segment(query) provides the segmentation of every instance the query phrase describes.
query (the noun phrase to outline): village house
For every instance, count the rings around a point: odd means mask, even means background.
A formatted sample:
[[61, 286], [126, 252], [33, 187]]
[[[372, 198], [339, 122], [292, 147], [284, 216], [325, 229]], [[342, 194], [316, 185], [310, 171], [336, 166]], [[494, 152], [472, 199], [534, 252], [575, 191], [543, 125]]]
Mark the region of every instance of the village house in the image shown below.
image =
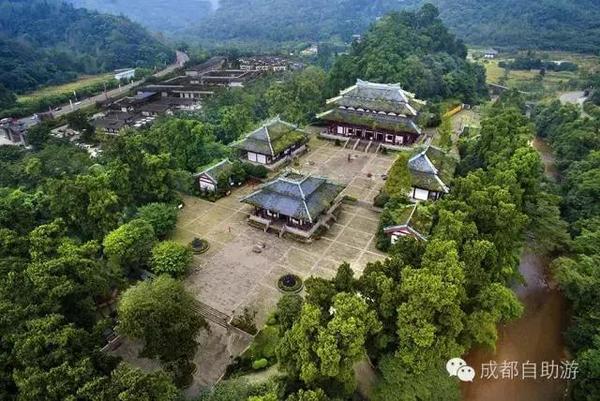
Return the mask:
[[11, 144], [20, 145], [24, 145], [25, 143], [27, 128], [26, 124], [23, 121], [12, 118], [5, 118], [0, 121], [0, 132], [6, 141]]
[[484, 52], [484, 58], [489, 59], [494, 59], [498, 56], [499, 52], [497, 50], [493, 49], [489, 48], [491, 49], [486, 49]]
[[278, 117], [265, 122], [261, 127], [250, 133], [232, 146], [240, 151], [242, 159], [255, 163], [263, 165], [268, 168], [272, 169], [276, 168], [287, 159], [305, 151], [308, 138], [308, 134], [297, 126], [287, 122], [283, 121]]
[[277, 230], [280, 236], [286, 233], [290, 233], [302, 239], [311, 239], [319, 228], [329, 229], [328, 221], [335, 220], [334, 212], [340, 206], [342, 199], [341, 194], [343, 187], [329, 181], [325, 178], [300, 174], [289, 170], [276, 179], [263, 185], [259, 190], [245, 197], [241, 201], [254, 207], [253, 213], [249, 215], [249, 222], [254, 225], [258, 225], [266, 231], [273, 229]]
[[187, 68], [185, 72], [186, 76], [195, 77], [199, 76], [208, 71], [222, 69], [227, 62], [227, 58], [220, 56], [215, 56], [203, 63]]
[[401, 237], [409, 237], [418, 240], [426, 241], [432, 227], [432, 215], [425, 205], [421, 203], [415, 203], [417, 204], [407, 205], [395, 211], [391, 212], [395, 224], [388, 226], [383, 229], [385, 235], [389, 238], [392, 245], [396, 243]]
[[327, 123], [327, 128], [321, 135], [325, 137], [355, 138], [360, 140], [373, 141], [385, 144], [390, 147], [407, 146], [414, 144], [421, 135], [421, 130], [415, 122], [419, 108], [426, 103], [416, 99], [414, 94], [404, 91], [399, 84], [381, 84], [358, 80], [356, 85], [341, 91], [339, 96], [328, 100], [326, 104], [335, 106], [334, 108], [318, 115], [317, 118]]
[[408, 165], [411, 181], [411, 187], [409, 197], [414, 200], [437, 200], [445, 194], [449, 192], [449, 188], [448, 184], [452, 178], [456, 167], [457, 161], [442, 150], [429, 144], [425, 149], [421, 151], [409, 159]]
[[279, 72], [288, 70], [289, 61], [285, 58], [274, 56], [256, 56], [254, 57], [243, 57], [238, 59], [240, 69], [245, 71], [250, 70], [264, 71]]
[[225, 188], [219, 188], [220, 183], [219, 181], [225, 177], [230, 185], [240, 184], [231, 181], [231, 171], [233, 167], [233, 163], [227, 159], [225, 159], [217, 163], [198, 173], [193, 176], [198, 185], [200, 192], [216, 192]]
[[136, 70], [135, 69], [131, 69], [125, 68], [127, 69], [121, 69], [115, 70], [115, 72], [114, 79], [119, 81], [124, 80], [129, 80], [134, 78], [136, 74]]

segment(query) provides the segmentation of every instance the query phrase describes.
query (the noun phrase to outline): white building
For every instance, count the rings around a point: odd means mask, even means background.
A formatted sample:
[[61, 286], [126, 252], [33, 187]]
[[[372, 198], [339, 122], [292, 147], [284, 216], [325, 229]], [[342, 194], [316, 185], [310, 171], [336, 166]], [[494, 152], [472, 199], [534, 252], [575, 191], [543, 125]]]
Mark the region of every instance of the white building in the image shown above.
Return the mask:
[[114, 78], [117, 80], [128, 80], [134, 78], [136, 73], [135, 69], [118, 69], [120, 70], [115, 70], [115, 73]]

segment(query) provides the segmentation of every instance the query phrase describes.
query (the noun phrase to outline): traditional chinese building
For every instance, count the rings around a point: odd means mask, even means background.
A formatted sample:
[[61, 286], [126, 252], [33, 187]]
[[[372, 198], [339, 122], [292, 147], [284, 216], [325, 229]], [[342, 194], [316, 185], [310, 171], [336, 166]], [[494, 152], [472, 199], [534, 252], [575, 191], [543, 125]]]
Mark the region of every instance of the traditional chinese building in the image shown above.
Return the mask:
[[267, 230], [274, 229], [278, 231], [280, 236], [287, 232], [304, 239], [310, 239], [320, 227], [329, 228], [328, 221], [335, 219], [334, 212], [339, 206], [342, 200], [341, 194], [343, 187], [333, 183], [322, 177], [311, 176], [288, 171], [272, 181], [265, 184], [257, 191], [242, 199], [242, 201], [254, 207], [253, 213], [249, 217], [249, 221]]
[[[195, 182], [196, 181], [201, 192], [215, 192], [220, 189], [219, 186], [219, 182], [221, 178], [226, 176], [226, 180], [230, 181], [231, 171], [234, 164], [227, 159], [223, 160], [194, 175]], [[228, 183], [232, 184], [234, 183], [230, 182]]]
[[318, 115], [317, 118], [327, 123], [326, 134], [349, 138], [356, 138], [401, 146], [406, 146], [415, 143], [421, 134], [421, 130], [415, 122], [420, 107], [426, 103], [416, 99], [414, 94], [404, 91], [399, 84], [381, 84], [358, 80], [356, 85], [341, 91], [339, 96], [328, 100], [327, 104], [336, 106], [334, 108]]
[[273, 168], [288, 157], [301, 153], [305, 150], [308, 138], [308, 134], [294, 125], [286, 122], [277, 117], [265, 123], [259, 128], [245, 136], [243, 139], [231, 145], [241, 152], [241, 158], [251, 162], [267, 166]]
[[452, 178], [456, 167], [457, 161], [452, 157], [439, 148], [430, 145], [409, 159], [408, 165], [411, 181], [411, 189], [409, 195], [413, 200], [436, 200], [450, 191], [448, 184]]
[[410, 237], [419, 240], [426, 241], [430, 233], [432, 226], [432, 215], [425, 205], [418, 203], [417, 204], [409, 205], [403, 207], [390, 213], [395, 224], [384, 228], [384, 232], [390, 239], [392, 245], [396, 243], [400, 237]]

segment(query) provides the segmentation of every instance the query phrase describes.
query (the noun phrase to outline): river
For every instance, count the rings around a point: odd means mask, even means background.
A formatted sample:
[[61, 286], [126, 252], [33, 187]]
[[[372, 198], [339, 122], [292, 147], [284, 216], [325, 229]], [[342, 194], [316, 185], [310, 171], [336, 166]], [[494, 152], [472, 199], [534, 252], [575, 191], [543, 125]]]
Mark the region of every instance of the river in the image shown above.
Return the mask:
[[[499, 365], [506, 361], [510, 362], [514, 361], [518, 362], [519, 374], [522, 374], [522, 363], [535, 362], [539, 375], [542, 362], [561, 361], [569, 358], [562, 333], [568, 325], [568, 317], [566, 300], [551, 279], [548, 271], [551, 260], [526, 248], [522, 254], [519, 269], [524, 279], [524, 284], [518, 285], [513, 289], [525, 307], [523, 317], [509, 324], [498, 327], [499, 336], [495, 351], [482, 348], [473, 349], [465, 358], [468, 365], [474, 368], [478, 374], [472, 383], [463, 383], [461, 388], [464, 401], [561, 401], [566, 399], [567, 385], [565, 380], [531, 379], [523, 380], [519, 377], [514, 379], [486, 379], [481, 377], [482, 364], [494, 361]], [[546, 175], [553, 180], [558, 177], [550, 149], [542, 140], [535, 140], [532, 144], [540, 153], [544, 162]]]

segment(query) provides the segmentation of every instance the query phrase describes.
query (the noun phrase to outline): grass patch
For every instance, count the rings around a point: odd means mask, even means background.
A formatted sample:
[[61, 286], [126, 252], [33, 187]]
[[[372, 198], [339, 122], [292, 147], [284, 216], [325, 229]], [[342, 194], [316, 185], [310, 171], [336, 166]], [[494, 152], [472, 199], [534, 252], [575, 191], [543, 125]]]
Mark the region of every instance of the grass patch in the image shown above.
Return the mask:
[[18, 96], [18, 101], [23, 103], [35, 101], [45, 97], [59, 95], [67, 93], [71, 94], [73, 91], [77, 91], [83, 88], [110, 81], [113, 79], [113, 74], [109, 73], [103, 74], [89, 76], [84, 76], [75, 81], [64, 84], [44, 87], [32, 92]]

